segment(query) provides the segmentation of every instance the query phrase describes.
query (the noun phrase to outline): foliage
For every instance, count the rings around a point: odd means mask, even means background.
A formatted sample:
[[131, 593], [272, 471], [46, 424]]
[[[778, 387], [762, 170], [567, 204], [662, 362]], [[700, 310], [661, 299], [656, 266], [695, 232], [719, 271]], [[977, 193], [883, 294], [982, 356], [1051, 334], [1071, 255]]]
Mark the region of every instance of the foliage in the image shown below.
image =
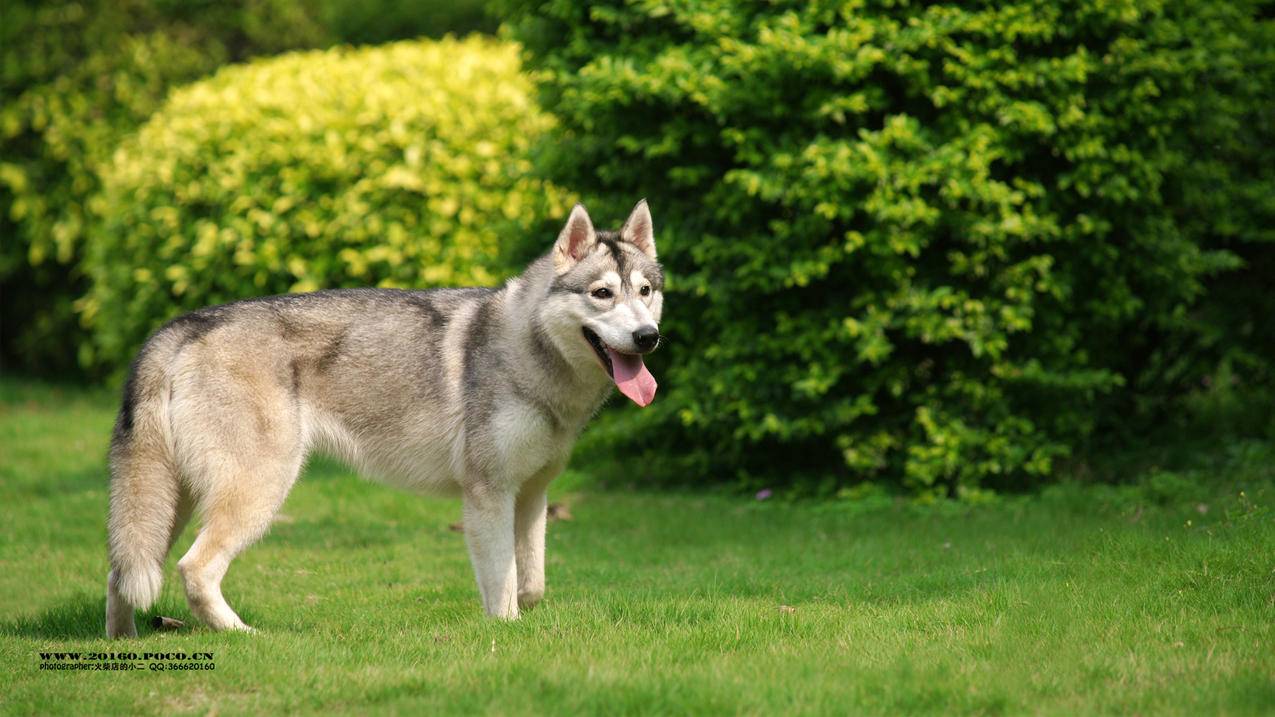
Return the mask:
[[649, 410], [608, 433], [644, 451], [652, 472], [678, 480], [735, 479], [749, 485], [796, 483], [823, 493], [861, 479], [899, 481], [921, 492], [1024, 484], [1100, 430], [1130, 422], [1132, 409], [1197, 384], [1210, 352], [1230, 345], [1225, 334], [1205, 340], [1206, 285], [1234, 280], [1239, 266], [1269, 266], [1272, 205], [1271, 22], [1258, 2], [1064, 0], [999, 3], [743, 3], [726, 0], [588, 4], [509, 0], [515, 36], [525, 44], [546, 108], [560, 119], [541, 169], [616, 216], [638, 195], [650, 197], [670, 278], [662, 395]]
[[1189, 235], [1207, 237], [1217, 246], [1235, 254], [1244, 263], [1238, 271], [1222, 274], [1209, 283], [1209, 299], [1191, 319], [1203, 340], [1203, 348], [1174, 346], [1168, 353], [1178, 361], [1163, 361], [1165, 371], [1181, 371], [1193, 361], [1213, 361], [1221, 354], [1223, 369], [1209, 377], [1213, 383], [1230, 378], [1242, 393], [1266, 388], [1266, 404], [1275, 403], [1275, 359], [1275, 282], [1275, 140], [1275, 19], [1275, 4], [1262, 3], [1265, 20], [1250, 24], [1221, 7], [1213, 17], [1210, 31], [1226, 50], [1196, 53], [1192, 60], [1208, 69], [1203, 82], [1192, 88], [1207, 111], [1187, 115], [1188, 151], [1181, 169], [1190, 177], [1170, 203]]
[[320, 11], [325, 23], [342, 41], [355, 44], [376, 44], [397, 40], [424, 37], [440, 38], [446, 34], [463, 35], [476, 32], [491, 34], [499, 27], [496, 18], [487, 12], [487, 0], [415, 0], [408, 2], [401, 0], [320, 0]]
[[299, 53], [224, 69], [211, 79], [180, 89], [118, 152], [104, 175], [103, 226], [85, 261], [94, 286], [80, 306], [94, 333], [84, 361], [108, 367], [122, 367], [150, 330], [180, 312], [244, 297], [338, 286], [423, 286], [489, 283], [500, 275], [498, 238], [507, 233], [535, 233], [546, 244], [553, 235], [536, 217], [564, 214], [564, 198], [543, 183], [529, 179], [528, 146], [550, 123], [534, 106], [513, 45], [476, 37], [464, 40], [406, 42], [370, 49]]
[[26, 369], [65, 369], [74, 364], [74, 345], [83, 340], [71, 308], [71, 300], [85, 289], [78, 262], [92, 217], [101, 166], [120, 139], [154, 111], [172, 87], [204, 75], [228, 60], [326, 43], [326, 35], [303, 0], [238, 0], [234, 2], [165, 2], [88, 0], [83, 2], [6, 2], [0, 118], [0, 230], [6, 238], [0, 250], [0, 292], [6, 297], [0, 319], [5, 328], [0, 361], [14, 362]]

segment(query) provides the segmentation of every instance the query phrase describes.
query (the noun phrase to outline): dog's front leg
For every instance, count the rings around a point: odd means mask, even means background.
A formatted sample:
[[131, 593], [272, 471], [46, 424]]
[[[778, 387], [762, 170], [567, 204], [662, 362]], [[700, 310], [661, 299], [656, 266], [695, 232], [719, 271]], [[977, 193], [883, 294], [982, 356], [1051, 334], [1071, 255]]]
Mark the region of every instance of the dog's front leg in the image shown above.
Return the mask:
[[547, 516], [547, 500], [546, 481], [536, 481], [525, 486], [517, 498], [515, 528], [517, 575], [518, 581], [517, 600], [521, 609], [530, 609], [543, 598], [545, 591], [545, 531]]
[[465, 490], [463, 501], [463, 521], [467, 543], [484, 607], [488, 615], [504, 619], [516, 619], [518, 615], [514, 532], [515, 498], [512, 493], [481, 486]]

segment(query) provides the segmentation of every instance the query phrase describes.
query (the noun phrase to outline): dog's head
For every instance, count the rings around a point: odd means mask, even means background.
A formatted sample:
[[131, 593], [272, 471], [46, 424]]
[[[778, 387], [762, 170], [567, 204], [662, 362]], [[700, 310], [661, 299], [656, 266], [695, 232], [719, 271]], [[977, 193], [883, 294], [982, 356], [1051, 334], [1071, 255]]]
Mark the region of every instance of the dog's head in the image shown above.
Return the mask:
[[656, 382], [644, 365], [642, 355], [655, 350], [661, 342], [659, 324], [663, 301], [664, 274], [657, 260], [652, 219], [646, 201], [642, 199], [619, 231], [596, 231], [583, 205], [575, 205], [551, 252], [555, 275], [550, 291], [560, 333], [576, 335], [570, 340], [581, 342], [574, 348], [586, 347], [596, 358], [598, 367], [614, 381], [621, 392], [640, 406], [647, 406], [655, 396]]

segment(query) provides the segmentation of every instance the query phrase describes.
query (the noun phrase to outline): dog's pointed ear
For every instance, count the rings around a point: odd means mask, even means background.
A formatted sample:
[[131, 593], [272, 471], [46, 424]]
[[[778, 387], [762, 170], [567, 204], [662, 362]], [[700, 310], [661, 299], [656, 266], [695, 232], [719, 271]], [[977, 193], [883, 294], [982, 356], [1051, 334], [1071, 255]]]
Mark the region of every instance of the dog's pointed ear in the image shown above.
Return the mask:
[[637, 203], [621, 230], [621, 239], [635, 245], [653, 260], [657, 258], [653, 231], [653, 225], [648, 205], [644, 198]]
[[582, 204], [575, 204], [571, 213], [554, 246], [553, 257], [555, 268], [558, 274], [564, 273], [572, 268], [592, 250], [597, 241], [597, 236], [590, 218]]

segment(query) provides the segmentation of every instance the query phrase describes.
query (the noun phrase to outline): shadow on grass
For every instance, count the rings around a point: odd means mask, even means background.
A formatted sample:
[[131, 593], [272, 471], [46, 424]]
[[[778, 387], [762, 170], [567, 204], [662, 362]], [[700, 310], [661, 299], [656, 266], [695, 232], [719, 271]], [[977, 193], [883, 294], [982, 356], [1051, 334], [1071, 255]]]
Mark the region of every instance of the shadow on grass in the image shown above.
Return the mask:
[[0, 635], [37, 639], [79, 639], [104, 637], [105, 604], [103, 596], [81, 594], [60, 603], [35, 616], [21, 616], [13, 620], [0, 623]]
[[[73, 640], [105, 638], [105, 597], [83, 593], [58, 603], [35, 616], [21, 616], [0, 624], [0, 636], [45, 640]], [[158, 615], [175, 616], [186, 624], [188, 630], [193, 621], [184, 607], [172, 602], [162, 600], [149, 610], [136, 612], [135, 618], [140, 638], [155, 632], [168, 631], [157, 629], [153, 622]]]
[[337, 460], [321, 454], [316, 454], [309, 459], [302, 473], [301, 480], [308, 481], [328, 481], [348, 479], [356, 475], [356, 471]]

